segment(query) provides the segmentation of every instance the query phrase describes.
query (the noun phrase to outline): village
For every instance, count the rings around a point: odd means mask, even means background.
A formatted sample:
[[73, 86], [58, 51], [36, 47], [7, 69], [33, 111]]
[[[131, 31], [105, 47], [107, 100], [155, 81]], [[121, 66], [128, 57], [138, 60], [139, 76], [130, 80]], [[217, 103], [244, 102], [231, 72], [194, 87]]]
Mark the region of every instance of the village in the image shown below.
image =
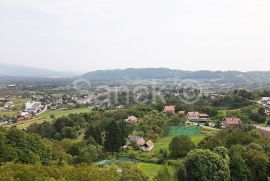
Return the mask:
[[[61, 144], [68, 139], [70, 149], [64, 151], [71, 155], [71, 160], [65, 160], [71, 164], [93, 163], [101, 167], [131, 163], [144, 172], [152, 179], [163, 169], [167, 167], [172, 175], [176, 172], [176, 166], [187, 156], [187, 152], [173, 155], [174, 151], [182, 148], [174, 148], [174, 141], [178, 139], [183, 140], [188, 139], [191, 146], [187, 151], [192, 151], [195, 147], [213, 150], [216, 144], [206, 142], [225, 132], [229, 135], [233, 133], [242, 134], [242, 130], [248, 130], [248, 134], [252, 130], [266, 139], [270, 138], [269, 114], [270, 110], [270, 96], [265, 93], [253, 92], [242, 89], [236, 89], [221, 91], [206, 91], [191, 87], [185, 88], [173, 86], [156, 85], [155, 87], [147, 86], [131, 91], [136, 85], [132, 84], [126, 88], [115, 86], [106, 89], [99, 86], [92, 88], [91, 92], [76, 91], [69, 87], [60, 91], [56, 88], [52, 89], [43, 88], [39, 91], [22, 94], [15, 85], [4, 89], [13, 90], [1, 95], [0, 100], [0, 124], [5, 128], [16, 128], [26, 133], [37, 134], [42, 138], [52, 140]], [[86, 158], [82, 157], [89, 152], [97, 157], [90, 156]], [[193, 99], [185, 99], [184, 94], [189, 96]], [[188, 143], [177, 143], [181, 146]], [[74, 153], [72, 149], [79, 150]], [[165, 99], [163, 103], [160, 98]], [[194, 99], [191, 95], [196, 95]]]

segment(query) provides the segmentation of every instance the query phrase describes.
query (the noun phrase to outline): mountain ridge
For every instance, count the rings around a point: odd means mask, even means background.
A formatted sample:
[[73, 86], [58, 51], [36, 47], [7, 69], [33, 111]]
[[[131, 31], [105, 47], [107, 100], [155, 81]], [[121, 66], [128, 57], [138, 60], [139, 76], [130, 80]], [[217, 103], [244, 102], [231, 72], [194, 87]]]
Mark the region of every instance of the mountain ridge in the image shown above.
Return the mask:
[[55, 78], [72, 77], [80, 75], [74, 72], [63, 71], [59, 71], [47, 69], [30, 67], [26, 66], [9, 64], [5, 63], [0, 63], [0, 77], [38, 77]]

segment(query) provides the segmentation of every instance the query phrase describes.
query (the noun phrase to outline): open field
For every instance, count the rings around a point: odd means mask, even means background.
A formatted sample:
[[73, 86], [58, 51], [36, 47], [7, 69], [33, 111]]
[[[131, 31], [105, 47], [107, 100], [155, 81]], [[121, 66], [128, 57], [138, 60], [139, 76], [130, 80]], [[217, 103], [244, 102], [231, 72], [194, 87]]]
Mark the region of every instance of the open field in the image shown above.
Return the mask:
[[[156, 154], [158, 154], [160, 151], [160, 149], [168, 151], [169, 147], [169, 145], [173, 137], [174, 136], [169, 136], [165, 137], [159, 138], [155, 144], [155, 145], [152, 152]], [[207, 136], [208, 135], [204, 133], [200, 133], [200, 134], [192, 136], [190, 136], [192, 140], [195, 144], [199, 143], [201, 140]]]
[[25, 102], [26, 104], [29, 100], [30, 102], [30, 99], [25, 99], [21, 98], [23, 99], [13, 99], [12, 101], [14, 104], [17, 110], [23, 110], [23, 109], [25, 105]]
[[13, 102], [15, 106], [15, 110], [8, 111], [4, 110], [0, 110], [0, 116], [4, 116], [11, 117], [15, 116], [19, 111], [23, 111], [25, 103], [29, 101], [29, 99], [12, 99], [11, 101]]
[[90, 112], [90, 109], [85, 107], [83, 108], [79, 108], [67, 110], [49, 110], [34, 118], [30, 120], [19, 123], [16, 124], [16, 125], [18, 129], [22, 129], [26, 128], [32, 124], [34, 123], [38, 123], [39, 124], [47, 120], [47, 121], [51, 121], [51, 115], [54, 115], [55, 118], [59, 118], [59, 117], [71, 114], [80, 113]]
[[79, 108], [67, 110], [48, 110], [45, 112], [39, 115], [38, 117], [41, 117], [46, 119], [50, 119], [51, 115], [54, 115], [55, 118], [58, 118], [66, 115], [80, 113], [90, 112], [90, 109], [86, 107], [82, 107], [84, 108]]
[[[142, 163], [138, 163], [138, 168], [143, 172], [149, 177], [152, 179], [157, 175], [159, 170], [160, 170], [164, 167], [166, 166], [157, 164], [149, 163], [144, 163], [140, 162]], [[167, 166], [167, 167], [169, 171], [172, 175], [175, 173], [175, 169], [173, 167], [169, 166]]]
[[17, 112], [15, 111], [10, 111], [0, 110], [0, 116], [4, 116], [11, 117], [15, 116]]
[[45, 121], [47, 119], [41, 118], [40, 118], [36, 117], [38, 118], [33, 118], [33, 119], [21, 122], [16, 124], [16, 126], [18, 129], [22, 129], [26, 128], [32, 124], [35, 123], [39, 124]]

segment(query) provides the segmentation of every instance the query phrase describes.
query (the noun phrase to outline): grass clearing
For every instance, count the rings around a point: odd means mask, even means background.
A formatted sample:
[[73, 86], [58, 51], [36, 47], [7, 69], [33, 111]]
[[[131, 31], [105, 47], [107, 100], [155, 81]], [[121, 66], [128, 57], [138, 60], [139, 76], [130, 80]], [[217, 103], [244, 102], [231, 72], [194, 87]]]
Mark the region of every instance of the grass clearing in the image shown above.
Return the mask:
[[15, 111], [10, 111], [0, 110], [0, 116], [12, 117], [16, 115], [18, 113]]
[[23, 109], [25, 105], [25, 102], [26, 104], [29, 100], [30, 102], [30, 99], [26, 99], [23, 98], [19, 99], [13, 99], [12, 101], [14, 104], [17, 110], [23, 110]]
[[45, 121], [51, 121], [51, 115], [54, 115], [56, 119], [57, 118], [71, 114], [81, 113], [85, 113], [90, 112], [90, 109], [85, 107], [83, 108], [79, 108], [67, 110], [49, 110], [34, 118], [26, 121], [21, 122], [16, 124], [16, 126], [18, 129], [22, 129], [26, 128], [32, 124], [35, 123], [40, 124]]
[[[160, 149], [168, 151], [169, 149], [169, 145], [171, 141], [173, 138], [173, 136], [166, 136], [168, 137], [164, 137], [157, 139], [156, 144], [155, 142], [153, 150], [152, 152], [156, 154], [158, 154], [160, 151]], [[197, 144], [207, 136], [207, 133], [203, 133], [205, 132], [192, 136], [190, 136], [192, 141], [196, 144]]]
[[138, 168], [149, 177], [152, 179], [158, 174], [158, 171], [165, 167], [167, 167], [169, 171], [172, 175], [175, 173], [175, 169], [173, 167], [169, 166], [162, 165], [150, 163], [146, 163], [143, 162], [139, 163], [138, 164]]
[[86, 107], [82, 107], [84, 108], [79, 108], [64, 110], [48, 110], [45, 112], [39, 115], [38, 117], [41, 117], [46, 119], [50, 119], [51, 115], [54, 115], [55, 118], [57, 118], [71, 114], [81, 113], [85, 113], [90, 112], [90, 109]]
[[18, 129], [23, 129], [28, 127], [32, 124], [35, 123], [39, 124], [45, 121], [47, 119], [41, 118], [33, 118], [33, 119], [17, 123], [16, 126]]

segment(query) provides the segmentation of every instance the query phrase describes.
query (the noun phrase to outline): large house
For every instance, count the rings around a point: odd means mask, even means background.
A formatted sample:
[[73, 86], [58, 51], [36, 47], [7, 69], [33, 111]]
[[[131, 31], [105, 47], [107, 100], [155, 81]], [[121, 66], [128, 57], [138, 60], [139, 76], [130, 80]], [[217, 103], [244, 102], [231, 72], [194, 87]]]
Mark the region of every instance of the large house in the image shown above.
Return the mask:
[[142, 146], [142, 150], [146, 152], [148, 152], [152, 150], [154, 146], [154, 143], [150, 140], [149, 140]]
[[196, 112], [188, 112], [187, 115], [186, 115], [189, 120], [192, 121], [200, 123], [204, 123], [208, 121], [209, 115], [207, 114]]
[[223, 125], [226, 127], [238, 127], [239, 128], [241, 124], [241, 120], [238, 118], [226, 118], [224, 119], [223, 120]]
[[165, 106], [164, 108], [164, 112], [167, 113], [174, 113], [175, 111], [175, 107], [173, 106]]
[[199, 119], [199, 117], [200, 113], [198, 112], [188, 112], [186, 116], [187, 116], [187, 118], [191, 120], [198, 119]]

